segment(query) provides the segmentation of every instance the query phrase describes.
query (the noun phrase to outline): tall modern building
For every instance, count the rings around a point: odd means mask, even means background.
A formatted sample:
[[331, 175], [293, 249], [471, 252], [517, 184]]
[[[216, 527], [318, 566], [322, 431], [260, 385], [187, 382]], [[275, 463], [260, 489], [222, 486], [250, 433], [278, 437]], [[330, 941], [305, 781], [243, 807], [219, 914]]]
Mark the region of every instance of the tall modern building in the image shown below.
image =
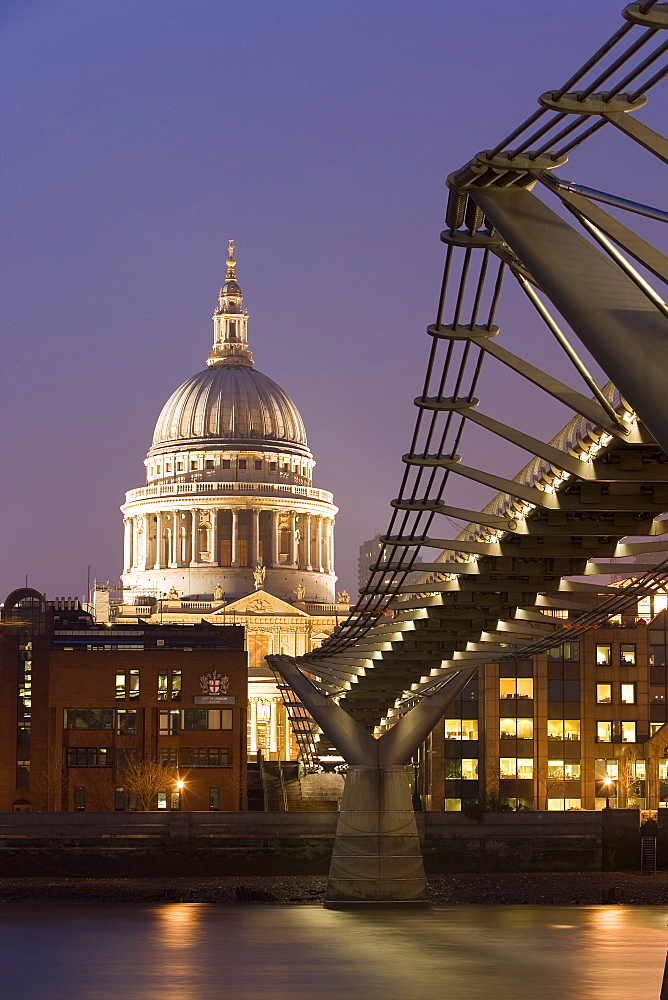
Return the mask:
[[295, 595], [310, 602], [334, 603], [334, 523], [337, 511], [331, 493], [312, 486], [314, 459], [308, 447], [304, 425], [297, 407], [280, 386], [256, 369], [248, 343], [248, 312], [244, 309], [231, 240], [226, 276], [213, 317], [213, 343], [204, 368], [181, 384], [166, 402], [156, 422], [152, 443], [145, 460], [147, 485], [128, 491], [123, 509], [125, 532], [123, 585], [155, 598], [169, 595], [193, 599], [224, 598], [227, 603], [260, 588], [280, 598], [291, 600]]

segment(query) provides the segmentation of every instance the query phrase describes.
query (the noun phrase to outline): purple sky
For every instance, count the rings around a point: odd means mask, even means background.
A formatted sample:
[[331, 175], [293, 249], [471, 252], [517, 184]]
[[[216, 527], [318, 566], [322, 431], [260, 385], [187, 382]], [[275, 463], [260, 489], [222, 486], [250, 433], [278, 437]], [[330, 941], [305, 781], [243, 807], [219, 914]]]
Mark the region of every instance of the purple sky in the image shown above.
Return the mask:
[[[11, 252], [3, 268], [2, 535], [0, 599], [25, 581], [52, 596], [84, 594], [86, 578], [117, 579], [121, 569], [123, 493], [144, 483], [143, 461], [161, 405], [181, 382], [203, 367], [211, 338], [211, 316], [223, 276], [228, 237], [236, 240], [239, 278], [250, 314], [250, 343], [258, 367], [285, 388], [302, 411], [316, 464], [315, 485], [332, 490], [338, 506], [336, 559], [340, 587], [356, 593], [358, 545], [387, 524], [389, 500], [396, 495], [429, 345], [423, 329], [433, 320], [444, 251], [438, 239], [445, 203], [444, 178], [479, 149], [490, 147], [535, 108], [536, 96], [559, 85], [620, 23], [618, 5], [607, 0], [561, 0], [557, 3], [479, 1], [472, 5], [436, 0], [244, 0], [243, 4], [217, 0], [5, 0], [3, 5], [2, 214]], [[641, 200], [662, 202], [659, 165], [634, 153], [613, 160], [605, 131], [562, 175], [630, 196], [629, 175], [642, 169]], [[537, 335], [538, 325], [512, 289], [498, 318], [512, 350], [525, 350], [514, 337]], [[568, 416], [541, 406], [533, 429], [553, 434]], [[656, 128], [666, 116], [664, 88], [642, 117]], [[561, 361], [541, 329], [537, 362], [557, 368]], [[499, 394], [498, 380], [487, 379], [487, 393]], [[504, 396], [510, 423], [515, 396]], [[525, 456], [504, 471], [514, 475]]]

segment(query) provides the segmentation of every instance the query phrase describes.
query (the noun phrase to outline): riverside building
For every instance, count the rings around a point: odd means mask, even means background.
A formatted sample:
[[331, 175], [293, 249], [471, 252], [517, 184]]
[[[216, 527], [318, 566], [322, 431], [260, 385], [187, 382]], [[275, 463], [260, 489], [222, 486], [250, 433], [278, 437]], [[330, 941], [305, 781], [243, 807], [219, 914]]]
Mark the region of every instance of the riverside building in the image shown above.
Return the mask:
[[645, 599], [621, 618], [530, 659], [487, 664], [471, 681], [423, 748], [421, 763], [425, 806], [429, 809], [459, 811], [481, 808], [569, 810], [611, 807], [653, 809], [668, 805], [668, 594], [664, 593]]
[[187, 629], [166, 625], [132, 624], [100, 626], [74, 602], [47, 602], [36, 590], [20, 589], [9, 595], [3, 608], [0, 641], [0, 811], [119, 811], [140, 809], [237, 810], [246, 808], [246, 745], [247, 655], [243, 647], [243, 629], [232, 624], [219, 628], [204, 624]]

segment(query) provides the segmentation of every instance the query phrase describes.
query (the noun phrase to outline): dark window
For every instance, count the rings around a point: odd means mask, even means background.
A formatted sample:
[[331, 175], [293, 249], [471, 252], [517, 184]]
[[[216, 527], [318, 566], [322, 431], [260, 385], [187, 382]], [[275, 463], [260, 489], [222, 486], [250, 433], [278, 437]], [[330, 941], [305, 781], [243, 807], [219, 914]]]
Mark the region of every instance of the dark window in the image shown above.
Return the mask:
[[194, 767], [226, 767], [231, 766], [231, 748], [191, 748], [187, 751], [188, 755], [189, 766]]
[[137, 710], [117, 710], [117, 733], [121, 735], [133, 735], [137, 733]]
[[204, 731], [208, 729], [208, 711], [205, 709], [185, 709], [183, 712], [183, 729], [189, 731]]
[[115, 761], [116, 769], [121, 771], [125, 768], [129, 761], [135, 760], [140, 752], [135, 748], [117, 748], [115, 752]]
[[125, 791], [123, 787], [117, 786], [115, 789], [115, 811], [123, 811], [125, 807]]
[[209, 811], [216, 811], [220, 810], [220, 786], [210, 786], [209, 791]]
[[205, 459], [205, 468], [209, 469], [213, 469], [215, 466], [214, 460], [209, 459]]
[[222, 468], [225, 469], [230, 469], [231, 467], [231, 462], [228, 458], [228, 460], [223, 460], [222, 463]]
[[255, 460], [254, 465], [255, 470], [261, 470], [263, 466], [263, 464], [261, 460]]
[[18, 762], [16, 769], [16, 789], [19, 791], [30, 791], [30, 766], [28, 762]]
[[576, 680], [553, 680], [548, 680], [548, 701], [573, 701], [578, 702], [580, 699], [580, 682]]
[[245, 470], [247, 466], [247, 464], [246, 460], [239, 460], [238, 463], [238, 468], [241, 470]]
[[178, 748], [163, 748], [165, 747], [159, 749], [159, 762], [165, 766], [173, 766], [178, 767], [179, 761], [179, 753]]
[[105, 748], [68, 748], [67, 753], [67, 767], [103, 767], [111, 764], [111, 752]]
[[276, 471], [277, 464], [274, 460], [269, 463], [269, 470], [272, 471]]
[[112, 730], [114, 723], [114, 709], [65, 709], [65, 728], [71, 730]]
[[85, 811], [85, 786], [75, 786], [74, 793], [74, 809], [77, 811]]
[[457, 759], [446, 759], [444, 763], [445, 769], [445, 779], [461, 779], [462, 775], [462, 769], [461, 760]]

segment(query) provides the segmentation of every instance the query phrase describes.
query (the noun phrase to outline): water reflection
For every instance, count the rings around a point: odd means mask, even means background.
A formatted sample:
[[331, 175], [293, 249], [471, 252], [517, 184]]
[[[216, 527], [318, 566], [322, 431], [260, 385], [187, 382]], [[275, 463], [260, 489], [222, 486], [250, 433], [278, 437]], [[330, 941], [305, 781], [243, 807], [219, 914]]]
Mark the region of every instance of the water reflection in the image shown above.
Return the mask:
[[176, 904], [153, 907], [25, 905], [0, 907], [0, 996], [25, 1000], [104, 1000], [118, 995], [127, 1000], [307, 1000], [336, 1000], [357, 995], [367, 1000], [478, 1000], [489, 993], [499, 1000], [603, 1000], [658, 1000], [668, 939], [668, 912], [661, 908], [612, 906], [606, 907], [456, 906], [416, 913], [329, 912], [316, 907], [213, 906], [205, 904]]

